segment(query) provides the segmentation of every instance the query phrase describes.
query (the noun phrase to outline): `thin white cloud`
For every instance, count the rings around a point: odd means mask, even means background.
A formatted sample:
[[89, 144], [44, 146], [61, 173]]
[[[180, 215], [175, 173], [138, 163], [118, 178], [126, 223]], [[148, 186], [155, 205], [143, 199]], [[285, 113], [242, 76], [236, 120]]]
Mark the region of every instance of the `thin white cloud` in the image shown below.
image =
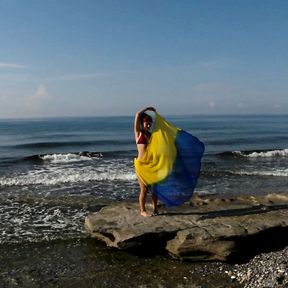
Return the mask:
[[33, 95], [27, 97], [26, 100], [25, 104], [27, 112], [33, 113], [35, 112], [39, 112], [39, 110], [41, 110], [43, 102], [47, 99], [48, 95], [48, 93], [47, 88], [43, 85], [39, 85], [34, 94], [31, 94]]
[[35, 99], [43, 99], [47, 98], [48, 93], [47, 92], [47, 88], [43, 85], [39, 85], [39, 86], [36, 92], [32, 98]]
[[40, 85], [42, 84], [31, 87], [18, 87], [18, 86], [12, 89], [5, 89], [8, 91], [0, 91], [0, 118], [9, 118], [36, 117], [40, 117], [46, 114], [47, 105], [49, 105], [50, 96], [47, 89], [46, 85]]
[[0, 69], [24, 69], [28, 68], [28, 66], [14, 63], [10, 63], [0, 62]]
[[19, 74], [17, 73], [13, 74], [9, 74], [8, 73], [4, 74], [0, 74], [0, 81], [5, 81], [6, 83], [11, 82], [15, 83], [16, 82], [24, 82], [29, 80], [30, 78], [31, 80], [31, 76], [26, 74], [21, 74], [23, 73]]

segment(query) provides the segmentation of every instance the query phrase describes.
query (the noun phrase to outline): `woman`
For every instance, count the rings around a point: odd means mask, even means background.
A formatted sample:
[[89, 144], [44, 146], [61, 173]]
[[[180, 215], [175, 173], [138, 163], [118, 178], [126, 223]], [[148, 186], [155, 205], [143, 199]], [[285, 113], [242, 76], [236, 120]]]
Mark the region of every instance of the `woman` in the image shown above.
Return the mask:
[[[135, 114], [134, 127], [134, 132], [136, 144], [137, 145], [138, 155], [137, 159], [141, 159], [144, 155], [146, 151], [147, 145], [149, 145], [151, 134], [149, 131], [152, 125], [152, 117], [145, 113], [147, 111], [151, 111], [156, 112], [155, 107], [148, 107], [141, 110]], [[140, 187], [139, 202], [140, 208], [140, 212], [142, 216], [147, 217], [151, 216], [158, 215], [157, 204], [158, 199], [156, 195], [152, 193], [153, 210], [153, 214], [149, 214], [146, 210], [145, 205], [148, 188], [141, 180], [137, 175], [138, 182]]]

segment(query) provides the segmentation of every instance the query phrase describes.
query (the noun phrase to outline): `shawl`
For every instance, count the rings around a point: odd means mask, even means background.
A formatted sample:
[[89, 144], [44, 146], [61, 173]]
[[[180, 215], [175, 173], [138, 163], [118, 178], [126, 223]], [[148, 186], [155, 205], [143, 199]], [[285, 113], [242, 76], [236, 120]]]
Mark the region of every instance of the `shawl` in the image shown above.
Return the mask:
[[179, 206], [190, 199], [197, 183], [201, 167], [201, 159], [205, 150], [204, 145], [200, 140], [187, 132], [172, 125], [156, 112], [152, 134], [144, 156], [140, 159], [135, 159], [134, 164], [136, 173], [143, 183], [147, 186], [158, 196], [159, 200], [167, 206]]

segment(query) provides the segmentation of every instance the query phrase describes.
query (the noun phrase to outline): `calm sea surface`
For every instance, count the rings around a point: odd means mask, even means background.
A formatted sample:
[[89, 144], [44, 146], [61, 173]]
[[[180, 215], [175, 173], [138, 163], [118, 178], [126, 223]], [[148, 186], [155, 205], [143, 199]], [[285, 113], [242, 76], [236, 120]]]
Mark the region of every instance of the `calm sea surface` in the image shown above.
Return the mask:
[[[13, 120], [0, 120], [0, 243], [46, 240], [74, 237], [83, 237], [83, 219], [89, 211], [89, 199], [101, 203], [108, 201], [136, 201], [138, 194], [138, 188], [133, 166], [133, 159], [136, 155], [136, 150], [133, 133], [133, 117], [105, 117], [101, 118], [72, 118]], [[165, 118], [176, 126], [189, 132], [204, 142], [206, 150], [202, 163], [202, 170], [195, 193], [203, 194], [249, 194], [254, 195], [287, 192], [288, 182], [288, 116], [171, 116]]]

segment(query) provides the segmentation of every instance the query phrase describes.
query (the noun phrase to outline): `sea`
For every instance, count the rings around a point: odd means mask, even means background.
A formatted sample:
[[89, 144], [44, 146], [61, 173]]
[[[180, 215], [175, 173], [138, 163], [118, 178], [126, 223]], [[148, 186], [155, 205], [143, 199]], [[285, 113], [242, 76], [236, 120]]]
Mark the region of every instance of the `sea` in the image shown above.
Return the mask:
[[[133, 116], [121, 117], [46, 118], [40, 119], [0, 119], [0, 244], [47, 241], [58, 239], [71, 239], [87, 237], [83, 228], [84, 219], [87, 214], [99, 210], [102, 206], [112, 203], [124, 201], [137, 201], [139, 190], [133, 166], [133, 159], [137, 155], [133, 132]], [[288, 115], [204, 116], [168, 116], [164, 116], [169, 122], [199, 138], [205, 145], [205, 153], [202, 160], [201, 173], [194, 193], [200, 195], [232, 196], [237, 195], [262, 195], [270, 193], [287, 193], [288, 181]]]

